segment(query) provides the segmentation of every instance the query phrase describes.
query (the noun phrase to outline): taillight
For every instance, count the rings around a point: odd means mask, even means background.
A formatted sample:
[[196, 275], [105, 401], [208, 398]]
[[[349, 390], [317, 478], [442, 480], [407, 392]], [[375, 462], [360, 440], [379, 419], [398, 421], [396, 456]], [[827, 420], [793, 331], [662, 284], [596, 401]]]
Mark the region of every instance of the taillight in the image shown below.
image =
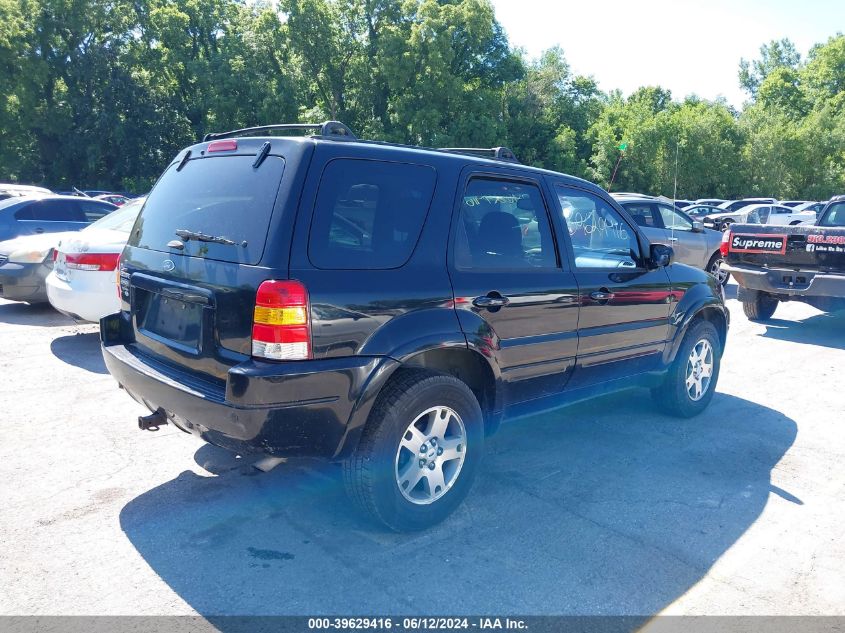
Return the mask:
[[311, 337], [307, 289], [298, 281], [269, 280], [262, 282], [257, 291], [253, 325], [252, 346], [252, 356], [275, 360], [301, 360], [311, 358]]
[[83, 253], [79, 254], [66, 254], [66, 268], [89, 271], [112, 271], [116, 269], [119, 258], [119, 254], [115, 253]]
[[731, 236], [731, 231], [728, 229], [723, 232], [720, 247], [720, 253], [723, 258], [728, 256]]
[[118, 298], [122, 300], [122, 295], [120, 273], [120, 255], [118, 255], [118, 260], [115, 268], [116, 276], [116, 287]]

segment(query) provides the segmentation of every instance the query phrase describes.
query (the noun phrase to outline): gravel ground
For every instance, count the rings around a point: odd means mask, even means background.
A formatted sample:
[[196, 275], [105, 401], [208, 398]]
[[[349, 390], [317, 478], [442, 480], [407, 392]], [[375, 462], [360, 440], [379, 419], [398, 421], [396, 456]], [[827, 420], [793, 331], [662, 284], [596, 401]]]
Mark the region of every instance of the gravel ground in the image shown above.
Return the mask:
[[629, 392], [512, 423], [490, 440], [484, 469], [467, 503], [443, 525], [419, 535], [386, 534], [353, 511], [343, 495], [338, 466], [306, 461], [285, 464], [262, 475], [241, 460], [167, 426], [157, 433], [138, 431], [135, 420], [142, 411], [106, 373], [100, 356], [96, 326], [76, 324], [49, 309], [0, 301], [0, 400], [3, 404], [0, 451], [3, 510], [0, 514], [0, 614], [205, 614], [565, 614], [845, 614], [845, 436], [843, 432], [845, 345], [845, 314], [826, 315], [801, 304], [782, 305], [767, 325], [747, 322], [737, 301], [729, 300], [733, 321], [717, 394], [709, 410], [697, 419], [678, 421], [656, 413], [646, 392]]

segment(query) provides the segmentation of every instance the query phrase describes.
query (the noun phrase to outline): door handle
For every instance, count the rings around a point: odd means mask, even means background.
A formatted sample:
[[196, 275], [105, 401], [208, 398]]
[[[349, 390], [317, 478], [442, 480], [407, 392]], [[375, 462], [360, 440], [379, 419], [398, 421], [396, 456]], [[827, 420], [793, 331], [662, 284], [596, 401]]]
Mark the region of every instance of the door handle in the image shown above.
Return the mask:
[[509, 302], [509, 298], [498, 293], [489, 293], [488, 295], [477, 297], [472, 302], [474, 306], [481, 308], [496, 308], [506, 306]]
[[604, 301], [608, 301], [614, 298], [615, 294], [606, 289], [600, 289], [602, 290], [591, 292], [590, 297], [592, 300], [600, 302]]
[[677, 242], [678, 240], [678, 238], [674, 237], [670, 237], [668, 240], [668, 241], [673, 242]]
[[44, 229], [42, 228], [36, 228], [34, 232], [38, 234], [40, 234], [44, 233]]

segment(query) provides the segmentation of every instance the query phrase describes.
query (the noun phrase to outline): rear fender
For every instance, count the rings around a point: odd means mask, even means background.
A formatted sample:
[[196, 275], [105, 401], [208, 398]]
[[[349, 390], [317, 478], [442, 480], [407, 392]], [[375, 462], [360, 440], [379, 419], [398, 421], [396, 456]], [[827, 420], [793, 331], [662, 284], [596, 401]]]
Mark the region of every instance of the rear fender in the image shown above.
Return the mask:
[[[461, 330], [454, 310], [450, 308], [436, 308], [410, 312], [391, 320], [371, 336], [362, 346], [359, 354], [383, 356], [383, 360], [371, 375], [359, 394], [349, 419], [346, 430], [334, 456], [338, 460], [348, 458], [357, 446], [370, 414], [379, 394], [397, 370], [414, 365], [414, 359], [427, 352], [450, 349], [475, 351], [485, 358], [493, 374], [495, 386], [491, 406], [492, 411], [497, 412], [501, 410], [500, 393], [501, 373], [488, 341], [482, 338], [465, 336]], [[408, 332], [417, 333], [413, 340], [408, 341]]]
[[666, 348], [663, 359], [664, 365], [668, 366], [674, 361], [684, 336], [690, 325], [696, 318], [701, 317], [713, 322], [719, 333], [722, 351], [724, 350], [729, 322], [729, 314], [715, 287], [715, 281], [711, 282], [694, 284], [687, 288], [669, 318], [669, 338], [671, 342]]

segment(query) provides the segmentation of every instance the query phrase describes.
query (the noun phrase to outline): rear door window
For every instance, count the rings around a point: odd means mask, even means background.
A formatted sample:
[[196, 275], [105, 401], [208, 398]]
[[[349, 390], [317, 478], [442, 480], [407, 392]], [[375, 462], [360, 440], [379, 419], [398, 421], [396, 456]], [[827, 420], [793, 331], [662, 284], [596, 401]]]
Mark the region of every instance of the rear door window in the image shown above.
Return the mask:
[[115, 210], [114, 206], [97, 201], [82, 199], [78, 203], [85, 216], [85, 221], [92, 222], [99, 220]]
[[[149, 195], [136, 225], [130, 236], [129, 245], [153, 250], [168, 251], [167, 242], [182, 239], [185, 246], [182, 254], [218, 260], [250, 264], [257, 264], [263, 252], [271, 217], [284, 169], [284, 159], [269, 155], [257, 168], [253, 166], [255, 156], [216, 156], [190, 160], [178, 172], [175, 164], [170, 166]], [[201, 235], [219, 240], [179, 238], [177, 231]]]
[[86, 222], [85, 216], [75, 200], [48, 200], [35, 201], [24, 209], [16, 214], [16, 219], [21, 220], [30, 220], [46, 222]]
[[309, 236], [308, 255], [313, 265], [321, 269], [388, 269], [400, 267], [408, 261], [419, 238], [434, 192], [436, 173], [433, 168], [421, 165], [357, 159], [335, 159], [326, 165], [320, 184]]
[[661, 228], [662, 224], [653, 204], [647, 203], [627, 203], [622, 205], [636, 223], [640, 226], [644, 227]]
[[519, 181], [502, 180], [488, 177], [475, 177], [470, 180], [463, 195], [460, 218], [455, 245], [455, 266], [460, 269], [550, 269], [559, 266], [548, 215], [540, 189], [536, 184]]

